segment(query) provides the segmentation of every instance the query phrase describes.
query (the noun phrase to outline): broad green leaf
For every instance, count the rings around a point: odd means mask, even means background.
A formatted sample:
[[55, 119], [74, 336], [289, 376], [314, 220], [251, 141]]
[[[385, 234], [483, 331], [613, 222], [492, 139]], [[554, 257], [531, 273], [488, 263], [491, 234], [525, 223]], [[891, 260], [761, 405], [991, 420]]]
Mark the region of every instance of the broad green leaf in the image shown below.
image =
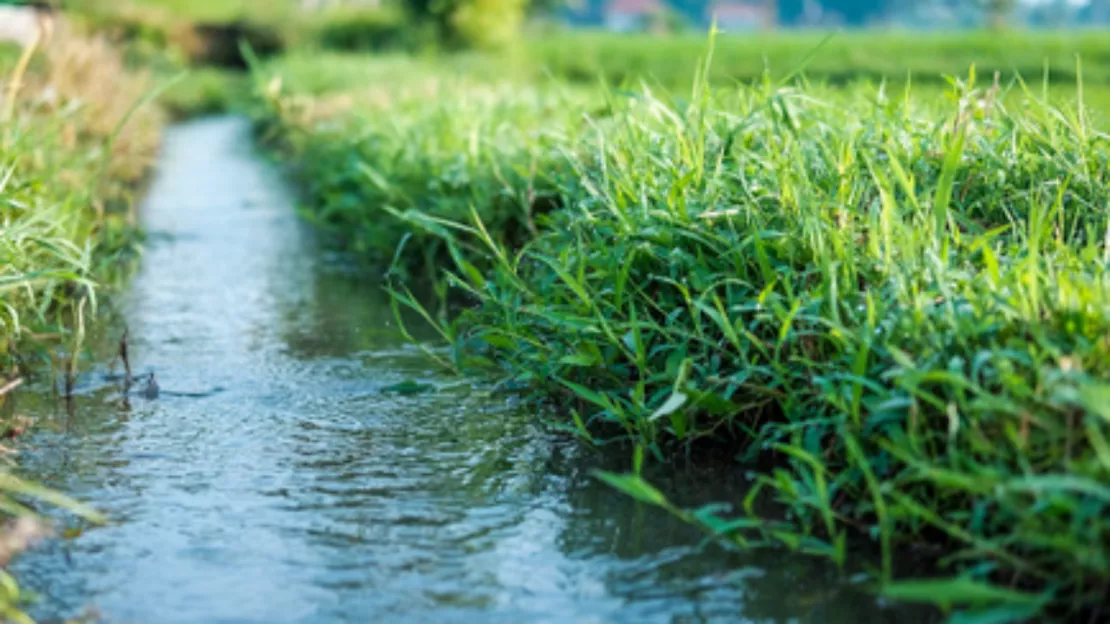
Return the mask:
[[1110, 422], [1110, 385], [1098, 384], [1090, 384], [1082, 387], [1079, 392], [1079, 397], [1085, 408], [1098, 415], [1105, 420]]
[[560, 363], [572, 366], [585, 367], [595, 366], [597, 363], [597, 359], [591, 355], [583, 354], [579, 353], [565, 356], [559, 359]]
[[1078, 475], [1035, 475], [1011, 481], [1003, 486], [1009, 490], [1025, 491], [1037, 494], [1059, 491], [1065, 491], [1087, 495], [1100, 499], [1105, 503], [1110, 504], [1110, 488], [1092, 479]]
[[583, 399], [595, 405], [604, 409], [610, 409], [613, 405], [605, 396], [589, 389], [579, 384], [564, 380], [560, 380], [560, 382], [578, 396]]
[[10, 474], [0, 473], [0, 490], [7, 492], [26, 495], [33, 497], [76, 514], [96, 524], [103, 524], [108, 521], [103, 515], [91, 507], [67, 496], [45, 487], [18, 478]]
[[684, 393], [675, 391], [657, 410], [655, 410], [649, 418], [649, 421], [654, 421], [665, 416], [667, 416], [682, 408], [687, 401], [687, 397]]
[[884, 596], [900, 601], [947, 605], [967, 604], [972, 605], [1005, 604], [1033, 604], [1042, 602], [1042, 597], [1036, 594], [1030, 594], [996, 586], [967, 578], [932, 579], [887, 583], [881, 591]]
[[635, 474], [627, 474], [623, 475], [608, 472], [596, 471], [595, 476], [609, 485], [629, 496], [643, 502], [665, 508], [669, 506], [666, 497], [658, 490]]

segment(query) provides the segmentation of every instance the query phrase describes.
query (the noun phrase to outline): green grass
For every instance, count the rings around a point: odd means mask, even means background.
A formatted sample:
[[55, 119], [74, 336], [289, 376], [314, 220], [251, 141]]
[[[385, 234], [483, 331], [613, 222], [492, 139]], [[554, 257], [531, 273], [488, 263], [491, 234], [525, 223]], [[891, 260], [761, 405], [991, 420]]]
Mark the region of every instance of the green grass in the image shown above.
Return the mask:
[[[59, 40], [34, 55], [0, 49], [0, 83], [6, 87], [0, 99], [0, 406], [28, 378], [56, 365], [58, 375], [72, 375], [87, 321], [94, 319], [100, 280], [118, 273], [132, 254], [136, 240], [130, 192], [146, 172], [156, 146], [160, 115], [149, 108], [134, 108], [151, 86], [143, 79], [124, 71], [118, 55], [104, 44], [79, 39]], [[0, 516], [5, 521], [0, 533], [0, 567], [6, 568], [10, 561], [52, 531], [35, 513], [42, 503], [63, 507], [89, 522], [100, 523], [105, 519], [91, 509], [57, 493], [20, 479], [0, 470]], [[0, 619], [6, 622], [31, 622], [23, 610], [28, 597], [6, 570], [0, 570]], [[16, 432], [27, 425], [4, 422], [5, 431]]]
[[[1082, 60], [1084, 80], [1089, 84], [1110, 84], [1110, 45], [1105, 32], [970, 32], [926, 34], [891, 31], [852, 33], [782, 33], [719, 37], [708, 79], [717, 84], [727, 85], [759, 79], [767, 72], [777, 79], [804, 66], [808, 77], [815, 82], [841, 84], [863, 80], [905, 82], [909, 76], [914, 83], [945, 83], [944, 76], [961, 76], [974, 64], [984, 77], [998, 70], [1006, 81], [1016, 74], [1031, 82], [1040, 82], [1047, 69], [1050, 82], [1074, 86], [1077, 76], [1077, 57]], [[567, 80], [595, 82], [600, 75], [613, 85], [645, 78], [670, 88], [689, 89], [692, 68], [705, 55], [704, 35], [658, 37], [647, 35], [616, 35], [599, 32], [573, 32], [528, 39], [527, 52], [534, 63]]]
[[55, 43], [30, 57], [25, 69], [18, 59], [4, 61], [0, 68], [5, 86], [15, 81], [23, 86], [16, 92], [6, 89], [0, 109], [0, 254], [0, 364], [5, 378], [25, 368], [62, 342], [83, 313], [87, 317], [95, 309], [95, 278], [121, 265], [121, 256], [130, 254], [136, 241], [130, 191], [144, 176], [156, 149], [160, 115], [148, 108], [129, 113], [152, 86], [141, 78], [126, 73], [116, 53], [100, 43], [74, 39]]
[[188, 119], [201, 116], [220, 114], [243, 109], [248, 105], [251, 96], [249, 79], [240, 73], [214, 68], [191, 68], [183, 79], [176, 83], [159, 98], [160, 107], [175, 119]]
[[269, 20], [282, 19], [294, 13], [297, 5], [297, 0], [84, 0], [69, 8], [73, 10], [105, 13], [123, 10], [152, 10], [171, 15], [178, 19], [197, 22], [197, 21], [220, 22], [244, 18]]
[[[733, 88], [709, 89], [719, 70], [708, 69], [690, 92], [598, 92], [547, 82], [514, 85], [464, 76], [464, 64], [429, 65], [401, 59], [378, 62], [336, 58], [315, 66], [305, 57], [266, 67], [259, 75], [266, 105], [259, 113], [264, 136], [279, 142], [308, 190], [310, 218], [337, 233], [337, 242], [392, 271], [397, 303], [421, 309], [404, 291], [403, 277], [439, 269], [451, 296], [468, 304], [451, 319], [425, 314], [454, 348], [441, 363], [455, 370], [487, 375], [555, 408], [560, 426], [591, 444], [633, 446], [638, 460], [726, 445], [762, 475], [736, 518], [714, 509], [679, 510], [636, 476], [607, 475], [613, 485], [744, 547], [777, 545], [843, 562], [851, 535], [873, 540], [883, 551], [875, 575], [891, 598], [939, 603], [996, 622], [1045, 612], [1068, 618], [1095, 614], [1110, 576], [1110, 286], [1107, 282], [1110, 141], [1074, 86], [962, 81], [945, 90], [807, 87], [761, 79]], [[942, 581], [894, 583], [894, 554], [908, 551], [933, 563]], [[778, 520], [759, 517], [750, 503], [770, 498], [785, 511]], [[1087, 85], [1084, 100], [1106, 91]]]

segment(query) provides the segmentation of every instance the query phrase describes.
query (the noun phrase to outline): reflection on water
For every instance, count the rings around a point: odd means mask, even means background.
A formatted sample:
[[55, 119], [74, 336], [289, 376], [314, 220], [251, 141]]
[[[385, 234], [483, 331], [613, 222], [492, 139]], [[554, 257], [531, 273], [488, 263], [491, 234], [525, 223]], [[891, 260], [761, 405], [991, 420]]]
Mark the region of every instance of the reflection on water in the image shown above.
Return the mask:
[[[169, 134], [161, 169], [145, 207], [146, 227], [164, 236], [153, 242], [122, 306], [137, 371], [156, 371], [166, 394], [155, 402], [135, 397], [124, 407], [104, 365], [82, 378], [72, 411], [54, 404], [47, 392], [23, 394], [14, 408], [41, 419], [23, 469], [104, 509], [115, 521], [69, 542], [55, 542], [23, 558], [17, 568], [25, 583], [43, 595], [37, 616], [65, 616], [93, 603], [112, 622], [163, 623], [434, 621], [513, 622], [643, 622], [680, 621], [843, 622], [912, 621], [845, 585], [825, 563], [775, 553], [729, 554], [716, 547], [698, 549], [700, 534], [656, 510], [643, 507], [588, 477], [601, 460], [544, 432], [504, 401], [440, 376], [390, 332], [392, 315], [372, 280], [340, 276], [329, 269], [294, 215], [289, 192], [249, 149], [248, 127], [238, 119], [213, 119], [181, 126]], [[679, 474], [663, 485], [692, 499], [739, 495], [743, 486], [722, 475]], [[380, 389], [408, 379], [434, 384], [439, 391], [408, 397], [382, 393]]]

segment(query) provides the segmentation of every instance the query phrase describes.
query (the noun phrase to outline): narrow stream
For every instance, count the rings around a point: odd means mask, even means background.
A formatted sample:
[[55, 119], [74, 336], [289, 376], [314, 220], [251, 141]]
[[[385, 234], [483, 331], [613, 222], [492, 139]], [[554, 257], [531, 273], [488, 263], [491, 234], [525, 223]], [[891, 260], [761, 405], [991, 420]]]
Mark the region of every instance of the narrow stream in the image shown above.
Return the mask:
[[[121, 301], [135, 372], [156, 372], [163, 396], [122, 402], [109, 357], [117, 332], [102, 340], [103, 360], [79, 380], [77, 399], [68, 407], [43, 388], [21, 395], [14, 409], [39, 421], [21, 457], [24, 472], [104, 509], [114, 521], [69, 540], [56, 540], [23, 557], [15, 568], [24, 585], [42, 596], [33, 614], [44, 619], [72, 616], [93, 605], [108, 623], [538, 622], [912, 622], [846, 583], [825, 563], [778, 553], [730, 554], [715, 546], [699, 548], [698, 532], [605, 487], [588, 475], [602, 460], [574, 444], [545, 433], [535, 417], [439, 373], [391, 332], [392, 314], [373, 281], [342, 275], [295, 216], [291, 193], [271, 167], [251, 151], [248, 123], [237, 118], [215, 118], [182, 125], [169, 131], [159, 172], [142, 210], [151, 239], [139, 273]], [[741, 498], [742, 489], [723, 475], [682, 472], [661, 483], [682, 501]], [[381, 390], [410, 379], [436, 386], [435, 392], [402, 397]]]

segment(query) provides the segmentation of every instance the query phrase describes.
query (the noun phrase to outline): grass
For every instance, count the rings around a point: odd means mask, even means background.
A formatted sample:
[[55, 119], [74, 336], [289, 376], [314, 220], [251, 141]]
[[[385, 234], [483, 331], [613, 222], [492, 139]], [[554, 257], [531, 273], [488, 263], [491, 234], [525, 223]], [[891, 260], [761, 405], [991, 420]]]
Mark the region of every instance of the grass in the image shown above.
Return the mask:
[[[715, 60], [707, 76], [713, 83], [726, 86], [761, 79], [765, 72], [778, 79], [804, 65], [810, 81], [834, 84], [883, 81], [946, 84], [945, 76], [961, 76], [974, 64], [985, 77], [999, 70], [1006, 80], [1017, 74], [1037, 83], [1048, 70], [1049, 81], [1071, 87], [1077, 80], [1077, 56], [1083, 60], [1083, 80], [1089, 85], [1110, 85], [1110, 52], [1103, 32], [962, 32], [926, 34], [891, 31], [846, 33], [781, 33], [719, 37], [714, 52]], [[612, 85], [647, 78], [669, 88], [689, 89], [691, 70], [705, 54], [703, 34], [662, 37], [647, 35], [616, 35], [600, 32], [570, 32], [529, 38], [525, 49], [533, 63], [566, 80], [595, 83], [601, 75]], [[820, 54], [812, 53], [820, 45]]]
[[250, 83], [248, 78], [240, 73], [210, 67], [190, 68], [184, 78], [174, 83], [159, 99], [159, 106], [174, 119], [181, 120], [210, 115], [221, 114], [246, 108], [250, 99]]
[[[423, 312], [454, 350], [440, 362], [457, 371], [488, 375], [556, 408], [561, 426], [591, 444], [634, 447], [637, 461], [725, 445], [760, 474], [752, 493], [730, 513], [676, 508], [635, 474], [603, 477], [625, 492], [682, 516], [740, 547], [776, 545], [844, 562], [851, 535], [873, 540], [882, 551], [874, 576], [890, 597], [959, 608], [963, 621], [1010, 621], [1035, 616], [1098, 617], [1110, 577], [1110, 340], [1110, 286], [1107, 282], [1110, 142], [1094, 112], [1078, 104], [1101, 90], [1095, 87], [965, 79], [923, 91], [857, 86], [834, 88], [763, 78], [715, 90], [729, 43], [722, 43], [690, 91], [601, 92], [552, 82], [509, 86], [487, 78], [460, 78], [461, 66], [422, 64], [413, 60], [313, 62], [298, 58], [259, 69], [263, 137], [276, 138], [308, 189], [310, 218], [332, 229], [338, 243], [391, 270], [397, 304]], [[447, 294], [467, 304], [451, 319], [425, 311], [406, 292], [403, 278], [440, 270]], [[934, 564], [937, 579], [896, 578], [894, 558], [907, 550]], [[785, 513], [775, 520], [756, 514], [756, 500], [774, 500]]]
[[92, 289], [94, 276], [117, 263], [119, 254], [128, 254], [135, 240], [131, 190], [142, 178], [156, 153], [160, 116], [148, 108], [132, 114], [132, 108], [152, 86], [143, 78], [126, 73], [117, 54], [103, 42], [59, 35], [48, 47], [26, 58], [30, 61], [26, 74], [17, 63], [4, 68], [6, 91], [3, 129], [0, 133], [0, 180], [0, 216], [5, 226], [0, 240], [4, 306], [0, 314], [0, 344], [7, 359], [16, 355], [22, 342], [44, 336], [59, 336], [59, 313], [76, 305], [96, 303]]
[[[23, 51], [0, 51], [0, 83], [5, 87], [0, 102], [0, 405], [30, 375], [57, 363], [70, 375], [81, 347], [85, 321], [94, 316], [99, 281], [119, 271], [137, 241], [130, 192], [143, 178], [156, 150], [160, 114], [148, 108], [134, 108], [152, 88], [145, 78], [125, 71], [120, 57], [105, 42], [78, 38], [63, 27], [48, 45]], [[93, 522], [104, 521], [96, 512], [68, 498], [0, 471], [0, 568], [51, 531], [34, 513], [42, 503], [64, 507]], [[0, 618], [7, 622], [31, 622], [22, 610], [26, 597], [10, 574], [0, 569]], [[18, 422], [4, 424], [10, 434], [25, 427]]]
[[143, 12], [174, 16], [180, 20], [195, 22], [221, 22], [244, 18], [270, 20], [275, 19], [283, 19], [295, 12], [298, 0], [83, 0], [76, 10], [100, 13], [124, 13]]

